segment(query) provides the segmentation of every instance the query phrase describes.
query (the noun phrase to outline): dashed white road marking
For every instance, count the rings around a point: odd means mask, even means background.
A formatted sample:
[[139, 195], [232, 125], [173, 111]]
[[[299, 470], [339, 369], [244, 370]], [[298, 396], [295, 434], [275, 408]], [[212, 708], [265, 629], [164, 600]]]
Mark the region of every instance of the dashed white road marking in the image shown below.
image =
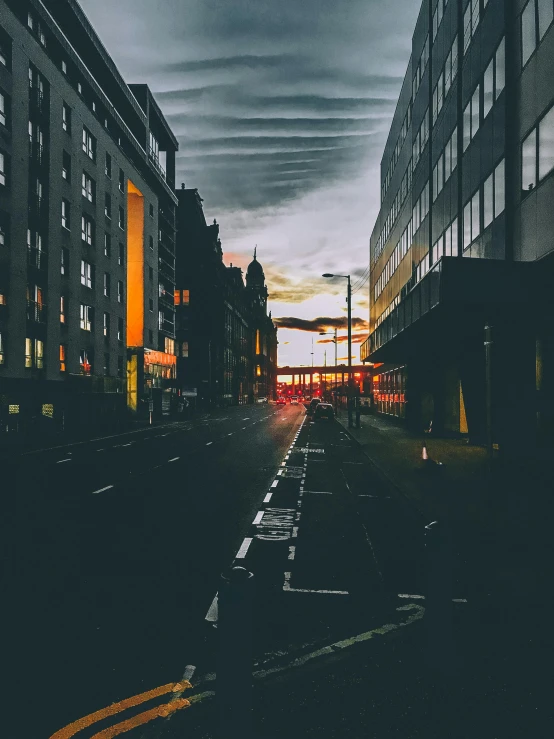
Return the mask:
[[70, 458], [66, 458], [66, 459], [59, 460], [58, 459], [57, 464], [67, 462], [72, 460]]
[[92, 494], [98, 494], [102, 492], [106, 491], [113, 488], [115, 486], [111, 485], [109, 485], [102, 488], [92, 492]]
[[291, 545], [290, 547], [289, 545], [289, 552], [288, 559], [290, 560], [294, 560], [295, 556], [295, 549], [296, 549], [295, 545]]
[[[417, 599], [424, 600], [427, 598], [423, 595], [419, 594], [398, 594], [398, 598], [409, 599]], [[451, 602], [458, 603], [468, 603], [467, 599], [459, 598], [453, 598]]]
[[230, 436], [233, 435], [233, 432], [231, 432], [226, 435]]
[[278, 484], [279, 481], [278, 480], [274, 480], [271, 485], [271, 488], [275, 488]]
[[212, 623], [217, 623], [218, 619], [218, 593], [216, 593], [212, 602], [205, 617], [205, 620]]
[[272, 495], [272, 494], [270, 491], [265, 497], [263, 501], [265, 503], [266, 503], [270, 502]]
[[213, 444], [213, 442], [211, 441], [209, 442], [208, 443], [207, 441], [206, 446]]
[[242, 430], [244, 430], [248, 427], [242, 427], [241, 431]]
[[247, 417], [242, 419], [243, 421], [250, 420], [250, 417]]
[[323, 590], [301, 589], [291, 587], [290, 584], [291, 572], [285, 572], [285, 581], [283, 587], [283, 591], [290, 592], [298, 592], [311, 593], [326, 594], [349, 595], [348, 591], [330, 590]]
[[180, 459], [180, 457], [175, 457], [173, 458], [168, 460], [168, 462], [172, 462], [176, 461]]
[[302, 492], [309, 494], [326, 494], [331, 495], [334, 493], [327, 491], [315, 491], [305, 490]]
[[282, 476], [283, 472], [283, 469], [279, 469], [277, 472], [278, 477], [279, 476]]
[[250, 545], [254, 539], [250, 538], [245, 538], [235, 557], [237, 559], [244, 558], [246, 555]]
[[264, 513], [264, 511], [259, 511], [253, 521], [253, 525], [258, 525], [261, 521], [263, 517]]

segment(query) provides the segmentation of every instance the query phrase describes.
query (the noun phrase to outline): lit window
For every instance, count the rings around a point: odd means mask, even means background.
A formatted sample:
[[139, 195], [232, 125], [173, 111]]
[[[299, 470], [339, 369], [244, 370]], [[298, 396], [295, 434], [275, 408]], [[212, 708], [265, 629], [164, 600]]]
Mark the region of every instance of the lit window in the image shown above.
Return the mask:
[[60, 372], [65, 372], [66, 370], [66, 348], [64, 344], [60, 344], [59, 347], [59, 356], [60, 368]]
[[6, 67], [10, 67], [11, 53], [11, 41], [7, 35], [7, 33], [5, 37], [4, 34], [3, 29], [0, 29], [0, 63]]
[[69, 274], [69, 249], [62, 247], [61, 252], [61, 256], [60, 271], [62, 275]]
[[34, 18], [30, 11], [29, 13], [28, 11], [27, 24], [29, 29], [33, 30], [34, 28]]
[[190, 290], [188, 289], [184, 289], [182, 295], [182, 301], [183, 305], [189, 305], [190, 303]]
[[93, 307], [88, 305], [80, 304], [80, 328], [86, 331], [92, 331], [93, 311]]
[[25, 340], [25, 368], [32, 368], [33, 364], [32, 351], [32, 339], [28, 337]]
[[187, 341], [183, 341], [181, 345], [181, 356], [187, 358], [189, 357], [189, 342]]
[[81, 349], [80, 354], [80, 368], [81, 374], [90, 375], [92, 371], [93, 359], [93, 351], [88, 349]]
[[60, 323], [65, 324], [65, 298], [64, 296], [60, 296]]
[[175, 353], [175, 340], [169, 337], [164, 337], [164, 347], [165, 353], [172, 355], [176, 354]]
[[181, 301], [181, 291], [179, 290], [175, 290], [174, 293], [174, 304], [176, 305], [180, 305]]

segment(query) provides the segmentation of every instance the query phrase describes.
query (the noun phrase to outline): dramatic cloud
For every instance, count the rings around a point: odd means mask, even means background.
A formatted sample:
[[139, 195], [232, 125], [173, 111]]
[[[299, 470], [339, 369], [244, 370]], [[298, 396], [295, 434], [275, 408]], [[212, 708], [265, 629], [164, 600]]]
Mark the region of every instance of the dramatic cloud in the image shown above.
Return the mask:
[[[368, 265], [368, 242], [380, 202], [379, 169], [381, 156], [410, 53], [410, 41], [419, 6], [411, 0], [279, 0], [118, 0], [79, 0], [127, 82], [147, 82], [179, 141], [176, 182], [199, 188], [208, 220], [218, 218], [226, 260], [246, 268], [255, 243], [265, 271], [273, 314], [296, 315], [300, 321], [344, 311], [345, 283], [321, 280], [322, 272], [335, 272], [360, 278]], [[280, 333], [279, 361], [294, 361], [294, 354], [311, 355], [305, 332], [283, 328]], [[361, 284], [352, 304], [359, 320], [367, 319], [369, 304], [367, 285]]]
[[[273, 319], [278, 328], [283, 328], [301, 331], [314, 332], [320, 332], [337, 329], [347, 329], [347, 319], [342, 317], [335, 318], [329, 317], [320, 317], [310, 320], [306, 320], [293, 317], [281, 317]], [[368, 323], [363, 318], [352, 317], [352, 328], [368, 328]]]

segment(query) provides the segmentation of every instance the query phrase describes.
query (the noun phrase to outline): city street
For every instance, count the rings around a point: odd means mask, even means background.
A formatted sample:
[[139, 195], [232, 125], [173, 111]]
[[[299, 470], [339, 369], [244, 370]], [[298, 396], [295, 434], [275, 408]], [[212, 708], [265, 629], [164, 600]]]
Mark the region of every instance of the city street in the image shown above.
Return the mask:
[[[218, 589], [220, 573], [235, 561], [254, 573], [256, 582], [254, 620], [255, 657], [260, 662], [389, 622], [399, 596], [421, 593], [421, 529], [406, 508], [384, 493], [359, 449], [337, 422], [313, 422], [302, 406], [259, 405], [230, 408], [193, 420], [20, 456], [11, 462], [10, 514], [3, 539], [11, 566], [6, 575], [15, 618], [11, 625], [11, 669], [23, 684], [37, 674], [49, 676], [35, 695], [33, 715], [16, 715], [11, 737], [48, 736], [82, 717], [133, 696], [181, 679], [189, 665], [204, 674], [215, 668], [216, 632], [205, 619]], [[98, 730], [118, 720], [94, 724]]]
[[23, 455], [4, 465], [4, 507], [2, 538], [4, 574], [13, 622], [8, 624], [10, 674], [18, 676], [15, 704], [25, 700], [20, 685], [39, 678], [42, 686], [34, 693], [32, 714], [16, 715], [13, 737], [46, 737], [73, 720], [109, 704], [181, 676], [187, 664], [196, 664], [200, 630], [204, 629], [204, 616], [218, 587], [218, 575], [231, 561], [304, 415], [303, 407], [289, 406], [285, 408], [264, 404], [231, 408], [192, 420], [119, 436]]

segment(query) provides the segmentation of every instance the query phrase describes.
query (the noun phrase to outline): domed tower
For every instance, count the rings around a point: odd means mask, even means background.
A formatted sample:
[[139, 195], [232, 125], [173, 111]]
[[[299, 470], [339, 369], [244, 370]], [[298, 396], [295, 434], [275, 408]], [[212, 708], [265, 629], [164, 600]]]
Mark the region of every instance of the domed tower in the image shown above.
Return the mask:
[[255, 247], [252, 262], [248, 265], [246, 277], [246, 284], [247, 290], [250, 294], [253, 305], [263, 310], [265, 315], [267, 311], [267, 301], [268, 293], [266, 285], [264, 272], [262, 266], [257, 260]]

